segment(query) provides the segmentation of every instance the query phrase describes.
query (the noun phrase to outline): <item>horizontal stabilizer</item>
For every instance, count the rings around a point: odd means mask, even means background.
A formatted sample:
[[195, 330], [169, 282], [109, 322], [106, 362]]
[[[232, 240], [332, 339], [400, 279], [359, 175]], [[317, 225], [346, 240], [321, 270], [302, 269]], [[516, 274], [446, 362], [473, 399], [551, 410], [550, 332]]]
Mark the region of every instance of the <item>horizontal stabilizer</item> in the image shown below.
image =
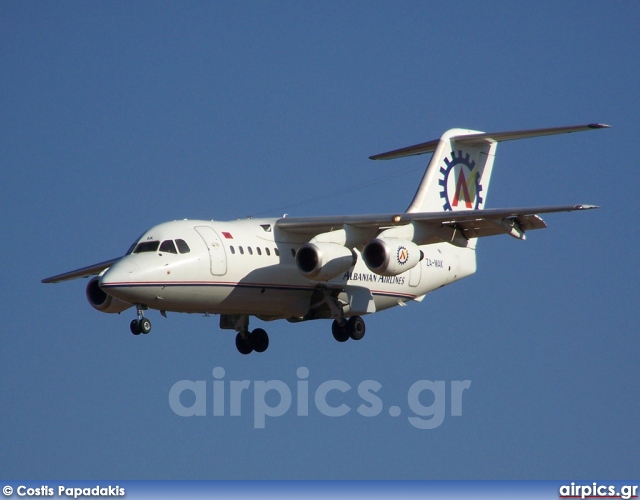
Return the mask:
[[[450, 137], [450, 140], [454, 140], [461, 144], [474, 145], [543, 136], [577, 132], [596, 129], [609, 128], [611, 126], [604, 124], [588, 124], [586, 125], [570, 126], [527, 130], [503, 132], [485, 133], [457, 136]], [[383, 160], [394, 159], [407, 156], [418, 155], [434, 151], [439, 143], [439, 139], [418, 144], [371, 156], [370, 159], [375, 160]]]

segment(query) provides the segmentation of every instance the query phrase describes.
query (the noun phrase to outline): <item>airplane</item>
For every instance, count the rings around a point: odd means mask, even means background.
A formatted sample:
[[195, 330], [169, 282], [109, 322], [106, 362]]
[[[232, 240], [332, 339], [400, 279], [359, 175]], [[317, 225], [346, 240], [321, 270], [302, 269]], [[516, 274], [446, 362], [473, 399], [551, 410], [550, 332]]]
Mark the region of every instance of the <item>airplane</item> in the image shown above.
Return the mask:
[[428, 293], [475, 273], [477, 238], [505, 234], [524, 241], [526, 232], [547, 227], [540, 214], [587, 210], [600, 207], [587, 204], [525, 208], [484, 209], [498, 142], [607, 128], [604, 123], [574, 126], [492, 133], [463, 129], [449, 129], [439, 139], [371, 156], [372, 160], [386, 160], [433, 152], [411, 203], [405, 212], [362, 215], [264, 218], [249, 218], [235, 221], [183, 220], [167, 222], [152, 227], [133, 243], [125, 255], [44, 279], [42, 283], [54, 283], [91, 276], [85, 289], [89, 304], [102, 313], [120, 313], [135, 306], [137, 317], [131, 321], [130, 330], [134, 335], [149, 334], [152, 324], [143, 312], [158, 309], [164, 318], [168, 312], [219, 314], [220, 328], [236, 331], [236, 349], [242, 354], [266, 351], [270, 339], [264, 328], [248, 329], [251, 315], [265, 321], [284, 319], [295, 322], [332, 318], [332, 334], [338, 342], [363, 339], [366, 329], [362, 316], [423, 299]]

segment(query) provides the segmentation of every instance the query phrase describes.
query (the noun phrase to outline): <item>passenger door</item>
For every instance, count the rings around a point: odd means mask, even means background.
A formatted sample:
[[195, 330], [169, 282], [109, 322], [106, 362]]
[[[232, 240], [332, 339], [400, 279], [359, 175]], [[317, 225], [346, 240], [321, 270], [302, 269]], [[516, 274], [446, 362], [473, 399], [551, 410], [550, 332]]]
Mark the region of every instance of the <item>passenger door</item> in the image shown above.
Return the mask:
[[226, 260], [226, 254], [220, 238], [216, 231], [212, 228], [207, 226], [196, 226], [195, 229], [206, 244], [208, 250], [210, 261], [210, 271], [212, 275], [220, 276], [226, 274], [227, 269]]

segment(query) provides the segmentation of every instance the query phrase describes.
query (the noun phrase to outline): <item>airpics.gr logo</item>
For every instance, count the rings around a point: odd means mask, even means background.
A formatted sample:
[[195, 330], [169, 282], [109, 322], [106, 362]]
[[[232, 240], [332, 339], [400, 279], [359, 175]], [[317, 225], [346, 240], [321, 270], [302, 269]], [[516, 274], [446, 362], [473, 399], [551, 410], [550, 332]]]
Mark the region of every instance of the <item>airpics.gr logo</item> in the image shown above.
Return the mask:
[[399, 264], [404, 265], [408, 261], [409, 257], [409, 252], [407, 248], [403, 246], [399, 246], [397, 250], [397, 260]]
[[470, 155], [458, 149], [457, 154], [453, 150], [451, 153], [451, 159], [447, 158], [444, 159], [444, 165], [441, 165], [440, 170], [442, 177], [439, 181], [441, 188], [440, 198], [443, 198], [443, 208], [445, 211], [462, 210], [471, 210], [481, 208], [483, 201], [481, 194], [482, 190], [479, 173], [475, 161], [470, 159]]

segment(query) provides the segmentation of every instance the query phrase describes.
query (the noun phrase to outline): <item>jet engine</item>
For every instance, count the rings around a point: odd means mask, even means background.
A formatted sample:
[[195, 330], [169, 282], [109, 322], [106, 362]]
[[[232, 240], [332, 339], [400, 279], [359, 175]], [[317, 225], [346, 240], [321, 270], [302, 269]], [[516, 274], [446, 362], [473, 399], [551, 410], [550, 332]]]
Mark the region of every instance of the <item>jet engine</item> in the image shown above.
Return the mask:
[[319, 281], [326, 281], [348, 271], [355, 263], [357, 258], [354, 252], [345, 246], [333, 243], [307, 243], [297, 250], [295, 259], [298, 269], [303, 276]]
[[363, 259], [368, 268], [375, 273], [386, 276], [396, 276], [416, 266], [424, 256], [422, 252], [416, 244], [409, 241], [393, 238], [377, 238], [368, 242], [365, 246], [362, 253]]
[[109, 295], [100, 288], [99, 283], [99, 277], [93, 277], [88, 283], [86, 289], [86, 296], [88, 301], [92, 307], [101, 312], [108, 313], [119, 313], [133, 306], [133, 304], [126, 302]]

